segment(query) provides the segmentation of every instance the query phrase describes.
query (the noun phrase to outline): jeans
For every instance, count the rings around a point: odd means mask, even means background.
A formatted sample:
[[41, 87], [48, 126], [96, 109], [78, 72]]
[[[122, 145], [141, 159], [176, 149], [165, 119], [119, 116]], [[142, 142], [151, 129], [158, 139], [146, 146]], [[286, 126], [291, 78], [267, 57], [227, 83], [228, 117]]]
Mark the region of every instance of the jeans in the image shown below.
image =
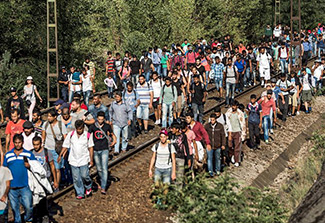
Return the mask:
[[74, 93], [82, 94], [81, 93], [81, 91], [71, 91], [70, 89], [69, 94], [69, 103], [71, 103], [72, 102]]
[[321, 58], [321, 54], [324, 54], [325, 50], [324, 48], [318, 48], [318, 58], [320, 59]]
[[195, 121], [199, 121], [201, 124], [203, 121], [203, 116], [204, 108], [204, 104], [199, 105], [195, 103], [192, 103], [192, 107], [194, 115], [194, 119]]
[[231, 99], [234, 100], [234, 98], [235, 86], [237, 85], [230, 83], [227, 82], [226, 85], [226, 105], [229, 105], [230, 103], [229, 98], [231, 94]]
[[271, 126], [271, 119], [269, 115], [265, 116], [263, 116], [262, 120], [263, 132], [264, 136], [264, 140], [268, 140], [269, 139], [269, 135], [268, 132]]
[[138, 82], [138, 78], [139, 74], [132, 74], [131, 76], [131, 80], [134, 86], [136, 86], [136, 85]]
[[108, 166], [109, 154], [109, 150], [107, 149], [99, 151], [94, 151], [94, 159], [97, 171], [101, 181], [101, 187], [102, 189], [106, 189], [108, 176]]
[[285, 104], [282, 103], [282, 100], [279, 100], [279, 108], [282, 114], [282, 120], [285, 120], [287, 116], [288, 111], [289, 95], [287, 94], [288, 95], [284, 95]]
[[83, 93], [84, 101], [86, 106], [89, 107], [89, 100], [91, 92], [91, 90], [87, 90], [89, 91], [84, 91]]
[[[221, 168], [221, 159], [220, 161], [221, 153], [221, 148], [217, 148], [219, 149], [215, 149], [207, 150], [207, 160], [208, 170], [210, 175], [213, 176], [213, 172], [220, 172]], [[213, 159], [215, 159], [215, 162], [213, 162]]]
[[113, 87], [107, 87], [108, 94], [108, 98], [109, 97], [113, 98]]
[[222, 84], [223, 80], [219, 78], [215, 78], [214, 82], [215, 81], [216, 88], [218, 92], [220, 89], [221, 87], [222, 89]]
[[169, 115], [169, 125], [170, 127], [173, 121], [173, 108], [172, 104], [167, 104], [163, 103], [162, 106], [162, 128], [166, 128], [167, 126], [167, 112]]
[[116, 137], [116, 141], [117, 141], [115, 145], [115, 153], [119, 153], [120, 141], [120, 136], [122, 132], [122, 150], [125, 151], [126, 151], [128, 143], [128, 125], [124, 126], [125, 127], [120, 127], [116, 125], [113, 125], [113, 131]]
[[128, 128], [128, 140], [130, 140], [133, 138], [131, 137], [136, 137], [136, 111], [137, 110], [133, 111], [133, 121], [132, 119], [131, 124]]
[[246, 72], [245, 70], [244, 81], [244, 86], [247, 86], [250, 82], [251, 84], [251, 78], [250, 67], [247, 67]]
[[66, 102], [67, 102], [69, 95], [68, 87], [66, 86], [62, 86], [61, 89], [61, 98]]
[[154, 180], [156, 182], [158, 182], [162, 180], [163, 183], [168, 184], [171, 182], [171, 168], [164, 169], [156, 168], [155, 167], [155, 171]]
[[167, 67], [162, 67], [162, 76], [163, 78], [167, 77]]
[[209, 75], [210, 71], [206, 71], [205, 73], [206, 77], [206, 87], [208, 85], [209, 81]]
[[181, 186], [183, 181], [185, 170], [185, 160], [186, 159], [176, 158], [176, 185]]
[[157, 72], [160, 77], [161, 74], [161, 64], [154, 64], [155, 71]]
[[137, 118], [139, 119], [148, 120], [149, 118], [149, 105], [147, 104], [140, 104], [137, 108]]
[[9, 192], [9, 198], [14, 217], [14, 222], [17, 223], [22, 223], [20, 209], [20, 205], [21, 203], [24, 208], [25, 214], [24, 220], [27, 221], [32, 221], [33, 209], [32, 197], [32, 193], [29, 187], [27, 186], [22, 188], [16, 189], [11, 188]]
[[287, 73], [288, 67], [288, 63], [286, 59], [284, 58], [285, 59], [281, 58], [283, 59], [280, 58], [281, 72], [283, 73]]
[[149, 82], [151, 73], [149, 70], [148, 72], [144, 72], [143, 75], [145, 76], [146, 82]]
[[74, 188], [75, 188], [77, 196], [82, 196], [83, 198], [85, 193], [84, 189], [85, 187], [87, 191], [88, 190], [92, 188], [92, 181], [89, 175], [89, 170], [88, 165], [77, 167], [71, 165], [71, 167], [73, 179]]

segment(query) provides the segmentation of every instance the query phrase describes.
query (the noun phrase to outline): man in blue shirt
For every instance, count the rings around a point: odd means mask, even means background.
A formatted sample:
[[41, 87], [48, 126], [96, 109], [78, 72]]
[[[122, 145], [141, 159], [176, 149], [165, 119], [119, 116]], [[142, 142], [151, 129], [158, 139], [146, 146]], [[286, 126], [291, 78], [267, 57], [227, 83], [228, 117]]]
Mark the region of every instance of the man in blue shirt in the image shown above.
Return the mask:
[[24, 207], [25, 213], [25, 222], [32, 222], [33, 207], [32, 198], [32, 193], [28, 185], [28, 170], [30, 167], [28, 160], [36, 160], [32, 152], [23, 149], [23, 137], [20, 133], [13, 136], [14, 149], [6, 153], [5, 156], [3, 166], [8, 167], [12, 174], [13, 178], [10, 185], [9, 198], [15, 220], [13, 221], [16, 223], [22, 222], [20, 214], [20, 203]]
[[95, 94], [93, 98], [93, 104], [89, 106], [88, 110], [94, 118], [96, 122], [97, 120], [97, 114], [99, 111], [103, 111], [105, 114], [105, 120], [108, 121], [109, 119], [109, 115], [108, 108], [104, 105], [101, 102], [101, 96], [99, 94]]
[[242, 57], [241, 55], [237, 55], [236, 60], [234, 64], [237, 67], [239, 76], [239, 85], [237, 85], [237, 89], [236, 91], [240, 90], [241, 93], [244, 89], [244, 83], [243, 81], [246, 70], [246, 62]]

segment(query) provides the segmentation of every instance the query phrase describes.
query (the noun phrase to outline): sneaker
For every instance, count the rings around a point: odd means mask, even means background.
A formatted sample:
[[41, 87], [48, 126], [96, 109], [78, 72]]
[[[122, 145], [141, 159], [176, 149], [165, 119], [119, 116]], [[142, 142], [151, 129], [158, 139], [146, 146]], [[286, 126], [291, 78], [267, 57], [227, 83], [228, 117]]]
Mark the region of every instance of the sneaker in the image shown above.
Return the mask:
[[147, 134], [148, 134], [148, 130], [144, 130], [144, 133]]
[[274, 134], [273, 129], [271, 129], [269, 130], [271, 134]]
[[116, 152], [115, 151], [113, 155], [116, 156], [118, 156], [120, 154]]
[[101, 193], [102, 195], [106, 195], [106, 191], [103, 189], [102, 188]]
[[235, 167], [239, 167], [239, 163], [237, 161], [234, 165]]
[[267, 140], [265, 140], [265, 143], [268, 144], [270, 142]]
[[231, 157], [231, 161], [234, 165], [235, 161], [234, 156]]
[[298, 111], [297, 110], [296, 115], [300, 115], [300, 112]]
[[77, 196], [76, 198], [77, 200], [81, 200], [85, 198], [82, 196]]
[[216, 173], [217, 176], [220, 176], [221, 174], [220, 170], [219, 172], [218, 170]]
[[157, 125], [158, 125], [158, 120], [156, 120], [154, 124]]
[[91, 196], [92, 194], [92, 189], [91, 188], [87, 190], [86, 191], [86, 196]]

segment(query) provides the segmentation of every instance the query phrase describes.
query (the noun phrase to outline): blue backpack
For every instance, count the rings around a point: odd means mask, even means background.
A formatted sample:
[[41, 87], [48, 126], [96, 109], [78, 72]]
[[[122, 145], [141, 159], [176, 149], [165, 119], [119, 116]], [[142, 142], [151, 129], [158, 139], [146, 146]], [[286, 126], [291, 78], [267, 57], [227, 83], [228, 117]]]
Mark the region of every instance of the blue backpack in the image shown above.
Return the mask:
[[248, 121], [249, 123], [258, 124], [260, 123], [259, 105], [258, 103], [257, 106], [254, 107], [250, 102], [248, 105], [249, 116]]

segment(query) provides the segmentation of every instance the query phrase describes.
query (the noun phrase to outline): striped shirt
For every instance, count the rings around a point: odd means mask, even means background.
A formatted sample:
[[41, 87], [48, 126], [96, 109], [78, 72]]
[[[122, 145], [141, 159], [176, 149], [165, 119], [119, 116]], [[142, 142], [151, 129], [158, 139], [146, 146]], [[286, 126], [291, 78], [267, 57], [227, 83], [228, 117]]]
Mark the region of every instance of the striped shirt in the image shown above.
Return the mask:
[[140, 83], [138, 83], [136, 89], [135, 89], [139, 96], [140, 103], [143, 104], [150, 104], [150, 98], [151, 100], [150, 93], [151, 92], [153, 92], [153, 88], [152, 87], [149, 83], [145, 82], [144, 83], [143, 85], [140, 85]]
[[107, 72], [110, 73], [114, 72], [114, 61], [115, 61], [112, 57], [110, 60], [109, 58], [106, 62], [106, 66], [108, 67]]

